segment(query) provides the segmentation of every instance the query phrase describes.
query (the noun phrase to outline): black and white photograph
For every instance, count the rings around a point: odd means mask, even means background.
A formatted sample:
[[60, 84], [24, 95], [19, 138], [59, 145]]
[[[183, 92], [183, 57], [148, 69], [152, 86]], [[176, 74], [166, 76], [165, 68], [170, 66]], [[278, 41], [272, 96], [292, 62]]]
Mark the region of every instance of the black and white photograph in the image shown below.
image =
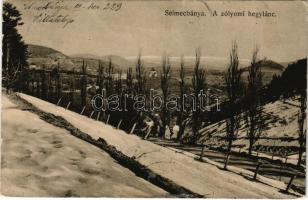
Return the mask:
[[307, 1], [278, 0], [258, 0], [101, 0], [3, 0], [2, 5], [1, 160], [1, 197], [89, 197], [112, 198], [189, 198], [260, 199], [289, 199], [304, 198], [306, 194], [306, 165], [307, 39]]

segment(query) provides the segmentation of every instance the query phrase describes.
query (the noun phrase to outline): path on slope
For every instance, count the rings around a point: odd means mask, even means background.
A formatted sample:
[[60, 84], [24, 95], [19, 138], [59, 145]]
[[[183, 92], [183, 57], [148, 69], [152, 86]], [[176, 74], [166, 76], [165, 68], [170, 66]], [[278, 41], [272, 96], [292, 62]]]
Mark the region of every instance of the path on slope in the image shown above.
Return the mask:
[[92, 145], [72, 136], [65, 130], [49, 124], [43, 121], [36, 115], [27, 111], [20, 110], [18, 106], [10, 101], [6, 96], [2, 96], [2, 141], [1, 153], [2, 157], [1, 164], [1, 194], [8, 196], [47, 196], [51, 197], [68, 196], [99, 197], [164, 197], [169, 196], [165, 191], [138, 177], [129, 170], [116, 163], [107, 153]]
[[207, 197], [220, 198], [295, 198], [293, 196], [280, 193], [278, 188], [260, 183], [251, 181], [241, 176], [228, 171], [221, 170], [211, 164], [198, 162], [191, 157], [160, 146], [148, 141], [143, 140], [136, 136], [128, 134], [103, 123], [86, 117], [44, 101], [24, 94], [19, 94], [21, 97], [44, 112], [60, 116], [70, 123], [75, 127], [88, 134], [95, 139], [103, 138], [109, 145], [113, 145], [117, 150], [130, 157], [134, 157], [137, 161], [146, 166], [154, 172], [173, 181], [177, 184], [182, 186], [196, 193]]

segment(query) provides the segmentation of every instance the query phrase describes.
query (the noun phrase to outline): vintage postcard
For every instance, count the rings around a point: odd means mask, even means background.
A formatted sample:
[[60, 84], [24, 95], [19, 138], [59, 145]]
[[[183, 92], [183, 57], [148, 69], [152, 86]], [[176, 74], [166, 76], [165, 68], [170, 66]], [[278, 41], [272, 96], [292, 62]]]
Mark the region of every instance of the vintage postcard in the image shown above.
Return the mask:
[[2, 53], [1, 184], [1, 195], [8, 197], [95, 197], [168, 198], [224, 198], [291, 199], [304, 197], [306, 193], [306, 161], [307, 5], [307, 1], [290, 1], [170, 0], [3, 0], [2, 5]]

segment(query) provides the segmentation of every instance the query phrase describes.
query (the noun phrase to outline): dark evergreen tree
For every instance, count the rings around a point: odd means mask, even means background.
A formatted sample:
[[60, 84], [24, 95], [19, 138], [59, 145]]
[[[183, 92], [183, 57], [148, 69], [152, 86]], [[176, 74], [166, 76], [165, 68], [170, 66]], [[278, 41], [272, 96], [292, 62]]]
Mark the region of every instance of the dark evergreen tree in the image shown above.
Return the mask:
[[3, 4], [3, 33], [2, 48], [3, 52], [2, 57], [2, 66], [3, 84], [9, 89], [11, 88], [16, 90], [20, 90], [25, 89], [25, 85], [28, 77], [27, 71], [28, 67], [27, 58], [28, 57], [27, 46], [24, 42], [22, 36], [18, 32], [17, 27], [23, 25], [23, 24], [20, 12], [11, 3], [5, 2]]
[[266, 98], [271, 101], [275, 101], [275, 100], [279, 99], [283, 91], [283, 88], [281, 86], [282, 82], [281, 84], [281, 77], [278, 75], [274, 74], [270, 83], [268, 87], [267, 96]]
[[286, 69], [282, 72], [281, 76], [275, 74], [272, 79], [270, 83], [266, 92], [267, 94], [267, 99], [274, 101], [282, 97], [287, 98], [296, 95], [300, 95], [302, 90], [306, 90], [307, 84], [306, 86], [307, 76], [306, 77], [307, 69], [307, 60], [306, 58], [297, 61], [288, 65]]

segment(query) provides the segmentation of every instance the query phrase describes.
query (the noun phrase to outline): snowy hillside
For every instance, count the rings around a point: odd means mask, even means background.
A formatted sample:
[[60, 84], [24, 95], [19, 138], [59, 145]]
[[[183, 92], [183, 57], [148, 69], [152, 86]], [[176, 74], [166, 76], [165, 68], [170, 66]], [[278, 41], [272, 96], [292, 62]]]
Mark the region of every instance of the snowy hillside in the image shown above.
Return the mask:
[[136, 176], [129, 170], [119, 164], [106, 153], [86, 142], [74, 137], [66, 130], [54, 126], [43, 121], [36, 115], [27, 111], [23, 111], [15, 104], [10, 101], [7, 97], [2, 96], [2, 109], [4, 117], [2, 123], [2, 131], [1, 135], [3, 140], [1, 150], [2, 155], [1, 164], [1, 194], [6, 196], [39, 197], [67, 197], [72, 196], [77, 197], [81, 196], [86, 197], [164, 197], [169, 196], [167, 192]]
[[[24, 94], [20, 94], [21, 97], [40, 109], [45, 112], [54, 114], [62, 117], [78, 129], [88, 134], [95, 139], [103, 138], [108, 144], [113, 146], [122, 153], [133, 158], [156, 173], [171, 180], [177, 184], [182, 186], [196, 193], [207, 197], [234, 198], [289, 198], [289, 196], [281, 193], [277, 190], [285, 188], [285, 184], [281, 182], [272, 180], [259, 176], [260, 182], [266, 182], [266, 184], [258, 182], [253, 182], [235, 173], [221, 170], [214, 165], [209, 163], [203, 163], [196, 161], [193, 156], [160, 146], [141, 139], [135, 135], [131, 135], [105, 124], [70, 111], [33, 97]], [[235, 168], [235, 171], [240, 169]]]
[[[289, 146], [298, 146], [297, 137], [298, 130], [297, 115], [299, 111], [299, 103], [297, 99], [290, 99], [285, 100], [279, 100], [272, 103], [266, 104], [263, 109], [263, 114], [265, 121], [265, 130], [263, 130], [259, 140], [256, 145]], [[199, 131], [203, 134], [202, 140], [208, 145], [220, 143], [225, 143], [224, 137], [226, 136], [226, 125], [225, 120], [219, 122], [206, 127]], [[234, 143], [236, 145], [248, 145], [248, 141], [244, 139], [247, 135], [247, 128], [246, 124], [243, 119], [241, 122], [241, 127], [237, 134], [238, 141], [237, 139]]]

